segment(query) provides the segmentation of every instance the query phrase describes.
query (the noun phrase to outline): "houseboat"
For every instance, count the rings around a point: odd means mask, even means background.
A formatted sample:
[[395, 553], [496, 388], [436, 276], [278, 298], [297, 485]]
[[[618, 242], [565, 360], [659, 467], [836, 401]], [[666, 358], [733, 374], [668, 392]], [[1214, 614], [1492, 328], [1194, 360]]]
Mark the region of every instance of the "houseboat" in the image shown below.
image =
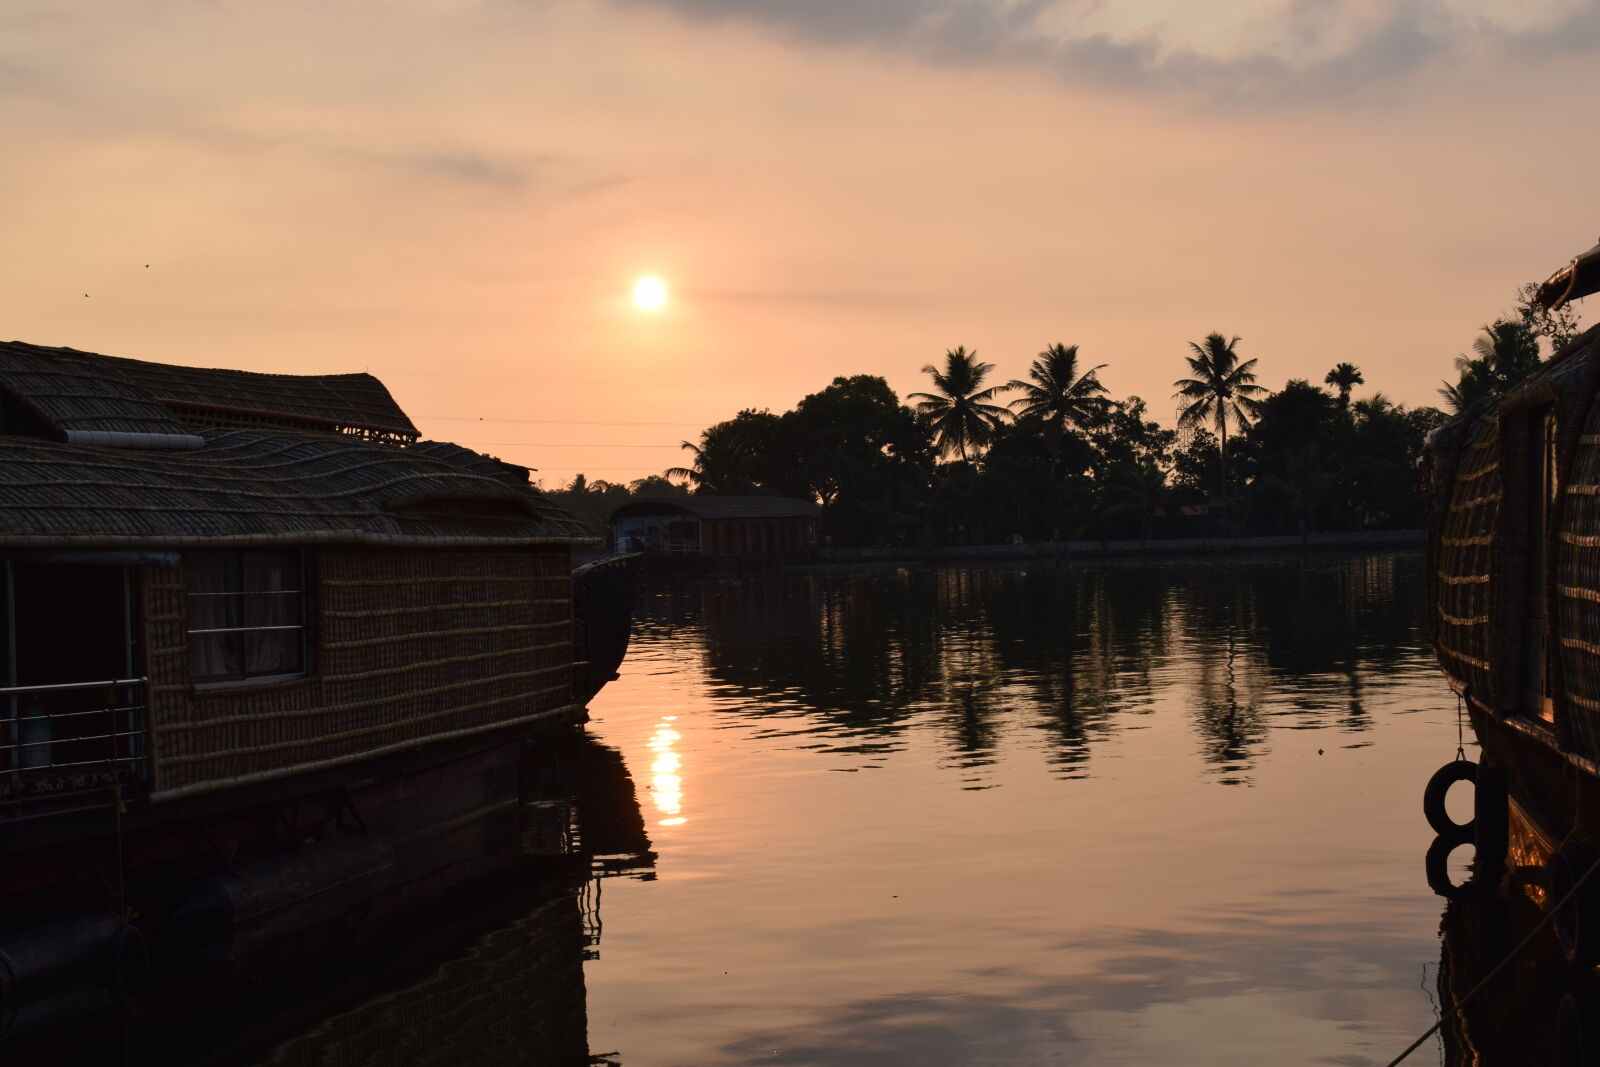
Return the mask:
[[[1567, 958], [1588, 965], [1600, 963], [1600, 595], [1600, 326], [1579, 335], [1506, 395], [1489, 398], [1431, 434], [1423, 459], [1429, 499], [1429, 591], [1436, 655], [1482, 747], [1479, 761], [1458, 758], [1437, 771], [1425, 792], [1425, 815], [1439, 835], [1428, 857], [1430, 883], [1447, 897], [1507, 888], [1550, 908], [1550, 918]], [[1537, 289], [1537, 298], [1548, 310], [1600, 290], [1600, 245], [1573, 260]], [[1472, 819], [1456, 819], [1446, 809], [1444, 796], [1454, 783], [1468, 779], [1476, 785]], [[1476, 846], [1473, 878], [1465, 886], [1452, 882], [1445, 868], [1449, 853], [1464, 843]]]
[[641, 554], [653, 563], [671, 561], [681, 565], [704, 565], [804, 559], [814, 555], [818, 546], [817, 527], [820, 511], [813, 501], [785, 497], [752, 495], [685, 495], [676, 497], [638, 498], [615, 508], [610, 517], [614, 543], [620, 552]]
[[129, 998], [151, 966], [211, 966], [346, 913], [352, 902], [467, 878], [504, 860], [502, 826], [518, 817], [524, 750], [585, 720], [585, 702], [614, 672], [626, 644], [625, 575], [599, 567], [597, 591], [581, 576], [576, 617], [571, 549], [595, 540], [579, 521], [533, 489], [527, 469], [422, 436], [379, 381], [366, 374], [299, 376], [181, 367], [19, 343], [0, 344], [0, 644], [0, 1036]]

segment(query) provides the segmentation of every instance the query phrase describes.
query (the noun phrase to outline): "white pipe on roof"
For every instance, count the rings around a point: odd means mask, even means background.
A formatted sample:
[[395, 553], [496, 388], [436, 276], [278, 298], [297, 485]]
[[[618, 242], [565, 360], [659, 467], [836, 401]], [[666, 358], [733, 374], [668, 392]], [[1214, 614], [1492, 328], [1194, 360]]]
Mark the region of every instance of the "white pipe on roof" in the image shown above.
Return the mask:
[[194, 451], [204, 446], [205, 440], [199, 435], [138, 432], [69, 429], [64, 431], [69, 444], [87, 445], [144, 450]]

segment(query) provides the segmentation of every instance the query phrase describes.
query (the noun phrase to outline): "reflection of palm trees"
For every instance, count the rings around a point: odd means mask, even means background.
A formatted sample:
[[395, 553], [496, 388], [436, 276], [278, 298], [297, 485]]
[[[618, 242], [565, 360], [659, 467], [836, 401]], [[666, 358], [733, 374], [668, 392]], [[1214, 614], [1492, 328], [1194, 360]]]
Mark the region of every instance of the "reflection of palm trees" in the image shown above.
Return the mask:
[[1223, 784], [1246, 784], [1253, 761], [1254, 750], [1264, 741], [1266, 732], [1256, 698], [1249, 692], [1250, 682], [1263, 675], [1262, 665], [1245, 662], [1238, 645], [1238, 634], [1249, 602], [1238, 599], [1237, 576], [1225, 573], [1219, 576], [1226, 585], [1227, 601], [1217, 621], [1224, 634], [1220, 642], [1215, 635], [1198, 635], [1192, 650], [1199, 662], [1196, 726], [1201, 734], [1204, 758], [1220, 770]]
[[1344, 729], [1354, 732], [1366, 731], [1372, 728], [1369, 714], [1365, 708], [1363, 692], [1364, 687], [1361, 674], [1352, 668], [1344, 672], [1348, 697], [1348, 711], [1340, 722]]
[[[1352, 731], [1369, 728], [1358, 681], [1372, 663], [1390, 664], [1414, 654], [1420, 620], [1406, 593], [1420, 580], [1420, 561], [1387, 557], [1374, 560], [1020, 569], [968, 567], [754, 575], [738, 580], [672, 586], [698, 597], [650, 597], [637, 642], [700, 648], [716, 694], [714, 713], [759, 721], [761, 732], [805, 737], [820, 752], [881, 758], [931, 735], [953, 764], [971, 773], [966, 785], [992, 783], [1001, 732], [1021, 727], [1039, 739], [1056, 774], [1081, 777], [1096, 744], [1135, 716], [1185, 700], [1205, 764], [1227, 782], [1244, 782], [1267, 735], [1266, 692], [1279, 689], [1301, 724]], [[1351, 677], [1349, 716], [1329, 683]]]
[[967, 460], [969, 447], [982, 448], [993, 438], [995, 430], [1009, 414], [1005, 407], [991, 403], [1003, 387], [982, 388], [983, 380], [993, 368], [993, 364], [977, 361], [975, 352], [968, 353], [963, 346], [947, 351], [943, 370], [931, 364], [924, 367], [923, 371], [932, 377], [937, 393], [910, 393], [907, 399], [916, 400], [915, 410], [934, 432], [936, 446], [941, 454], [959, 453], [961, 460]]

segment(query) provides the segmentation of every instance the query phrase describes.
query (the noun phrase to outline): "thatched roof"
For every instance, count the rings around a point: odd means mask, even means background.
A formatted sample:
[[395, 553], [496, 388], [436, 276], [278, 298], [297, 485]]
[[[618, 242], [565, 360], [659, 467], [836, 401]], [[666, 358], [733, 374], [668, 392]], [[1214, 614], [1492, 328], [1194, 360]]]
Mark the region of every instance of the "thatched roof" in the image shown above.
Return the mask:
[[415, 440], [420, 434], [380, 381], [368, 374], [292, 375], [178, 366], [12, 342], [0, 344], [0, 383], [59, 430], [82, 429], [159, 433], [185, 433], [194, 425], [282, 425], [307, 429], [354, 430]]
[[818, 516], [819, 510], [814, 503], [802, 499], [773, 496], [686, 495], [685, 496], [637, 499], [621, 505], [612, 512], [611, 519], [655, 515], [686, 515], [703, 519], [746, 519], [813, 518]]
[[409, 448], [328, 434], [235, 430], [204, 431], [204, 447], [192, 452], [129, 451], [0, 435], [0, 546], [223, 546], [309, 543], [518, 545], [592, 540], [590, 533], [573, 516], [522, 483], [484, 473], [480, 463], [453, 454], [467, 451], [433, 443]]
[[477, 474], [502, 481], [515, 488], [526, 489], [530, 474], [530, 468], [508, 463], [450, 442], [423, 441], [410, 445], [410, 451], [414, 454], [423, 455], [448, 462]]
[[110, 368], [110, 359], [65, 349], [50, 349], [14, 342], [0, 344], [0, 384], [60, 434], [75, 430], [180, 435], [189, 433], [166, 406]]
[[0, 345], [0, 547], [60, 547], [355, 543], [511, 545], [594, 540], [580, 522], [528, 485], [527, 471], [451, 444], [414, 441], [419, 434], [379, 381], [367, 375], [294, 376], [176, 367], [15, 342]]

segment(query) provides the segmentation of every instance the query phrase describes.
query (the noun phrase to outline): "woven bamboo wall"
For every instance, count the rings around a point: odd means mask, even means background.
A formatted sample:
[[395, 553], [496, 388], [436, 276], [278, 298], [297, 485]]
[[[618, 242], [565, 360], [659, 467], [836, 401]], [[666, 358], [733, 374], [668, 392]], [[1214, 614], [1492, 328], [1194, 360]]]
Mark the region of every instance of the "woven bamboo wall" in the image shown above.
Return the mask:
[[1555, 619], [1565, 704], [1561, 709], [1570, 743], [1586, 755], [1600, 756], [1600, 399], [1588, 414], [1564, 488], [1564, 508], [1558, 536]]
[[190, 683], [186, 600], [182, 570], [149, 570], [143, 583], [148, 660], [153, 792], [200, 791], [239, 779], [339, 763], [436, 739], [550, 715], [572, 705], [570, 558], [565, 545], [548, 549], [471, 552], [327, 550], [314, 555], [315, 613], [312, 676], [298, 681], [196, 689]]
[[1476, 423], [1462, 448], [1442, 524], [1435, 577], [1435, 642], [1445, 671], [1487, 701], [1496, 701], [1499, 679], [1492, 665], [1496, 660], [1494, 608], [1496, 592], [1494, 576], [1501, 547], [1497, 544], [1498, 522], [1503, 493], [1503, 475], [1499, 445], [1499, 420], [1492, 411]]

